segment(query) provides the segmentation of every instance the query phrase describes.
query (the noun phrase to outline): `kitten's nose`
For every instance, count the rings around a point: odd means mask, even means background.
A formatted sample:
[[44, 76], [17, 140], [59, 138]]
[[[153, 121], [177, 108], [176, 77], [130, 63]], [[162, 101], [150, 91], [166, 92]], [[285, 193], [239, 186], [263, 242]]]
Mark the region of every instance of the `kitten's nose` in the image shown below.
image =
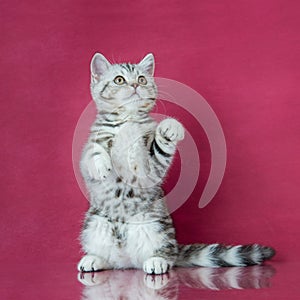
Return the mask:
[[134, 84], [130, 85], [136, 89], [138, 86], [138, 84], [136, 83], [132, 83]]

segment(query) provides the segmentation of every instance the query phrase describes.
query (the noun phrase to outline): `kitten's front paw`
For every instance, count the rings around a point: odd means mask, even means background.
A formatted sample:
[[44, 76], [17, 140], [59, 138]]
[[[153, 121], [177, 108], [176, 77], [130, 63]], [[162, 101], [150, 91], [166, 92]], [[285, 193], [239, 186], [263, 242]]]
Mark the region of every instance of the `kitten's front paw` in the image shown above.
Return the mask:
[[80, 261], [77, 266], [78, 271], [83, 272], [93, 272], [101, 270], [105, 268], [105, 265], [102, 258], [99, 257], [94, 255], [85, 255]]
[[166, 260], [160, 257], [152, 257], [150, 258], [144, 262], [143, 267], [144, 272], [145, 272], [148, 274], [163, 274], [167, 272], [169, 268], [169, 265]]
[[112, 165], [111, 160], [108, 154], [106, 153], [104, 153], [99, 154], [94, 154], [89, 162], [88, 170], [90, 177], [96, 180], [105, 180], [108, 176], [112, 169]]
[[184, 129], [181, 123], [180, 124], [177, 120], [170, 118], [163, 120], [158, 126], [156, 132], [162, 136], [162, 137], [168, 141], [175, 142], [182, 140], [184, 137]]

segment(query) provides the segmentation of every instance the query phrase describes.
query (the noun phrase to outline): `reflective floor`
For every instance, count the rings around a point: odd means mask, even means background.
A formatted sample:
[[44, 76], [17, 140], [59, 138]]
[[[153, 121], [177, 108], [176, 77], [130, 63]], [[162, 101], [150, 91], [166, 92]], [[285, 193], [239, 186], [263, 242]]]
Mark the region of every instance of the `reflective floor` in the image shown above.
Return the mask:
[[23, 265], [8, 267], [6, 271], [1, 272], [1, 286], [0, 293], [1, 299], [67, 299], [93, 300], [114, 299], [122, 300], [157, 299], [242, 299], [300, 299], [299, 276], [299, 264], [273, 262], [267, 265], [242, 268], [222, 268], [218, 269], [204, 268], [178, 268], [165, 275], [145, 275], [141, 270], [120, 270], [91, 273], [77, 274], [74, 264], [55, 264]]

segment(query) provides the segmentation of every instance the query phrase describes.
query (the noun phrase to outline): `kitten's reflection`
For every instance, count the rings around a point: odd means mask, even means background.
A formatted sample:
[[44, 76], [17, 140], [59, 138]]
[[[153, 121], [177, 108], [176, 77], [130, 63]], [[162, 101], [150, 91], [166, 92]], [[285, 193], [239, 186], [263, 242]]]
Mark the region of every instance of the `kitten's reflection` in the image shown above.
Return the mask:
[[270, 266], [256, 266], [252, 267], [241, 268], [237, 267], [213, 269], [214, 268], [178, 268], [173, 270], [167, 274], [161, 275], [145, 275], [141, 270], [126, 270], [124, 271], [114, 270], [92, 273], [78, 273], [78, 280], [85, 285], [82, 299], [86, 300], [115, 299], [137, 300], [141, 299], [145, 300], [156, 299], [160, 300], [171, 299], [176, 300], [179, 285], [187, 286], [192, 288], [216, 290], [233, 289], [256, 289], [265, 288], [270, 286], [270, 279], [275, 273], [275, 269]]

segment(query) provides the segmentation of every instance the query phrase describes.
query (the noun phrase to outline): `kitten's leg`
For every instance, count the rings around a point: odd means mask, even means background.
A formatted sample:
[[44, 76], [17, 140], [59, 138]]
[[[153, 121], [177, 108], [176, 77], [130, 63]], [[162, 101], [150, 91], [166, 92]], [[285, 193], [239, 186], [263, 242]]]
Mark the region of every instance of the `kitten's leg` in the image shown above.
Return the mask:
[[112, 169], [112, 165], [110, 156], [102, 146], [96, 143], [89, 143], [86, 147], [83, 153], [80, 165], [84, 178], [88, 177], [95, 180], [104, 180], [109, 174]]
[[113, 240], [111, 235], [112, 229], [112, 223], [107, 221], [107, 219], [96, 214], [99, 212], [96, 208], [91, 207], [86, 216], [83, 230], [80, 237], [83, 250], [86, 254], [80, 261], [77, 267], [79, 271], [84, 272], [88, 272], [95, 271], [112, 268], [109, 258], [113, 245]]
[[150, 160], [151, 164], [154, 169], [156, 176], [163, 178], [165, 175], [172, 162], [173, 157], [175, 153], [176, 149], [177, 142], [184, 138], [184, 129], [182, 125], [176, 119], [168, 118], [159, 123], [156, 129], [155, 136], [152, 143], [150, 147], [150, 154], [151, 158]]
[[173, 266], [175, 262], [177, 255], [177, 243], [175, 239], [175, 231], [173, 227], [168, 230], [168, 229], [161, 228], [162, 233], [157, 233], [157, 236], [161, 236], [156, 238], [157, 241], [161, 240], [158, 248], [153, 250], [153, 255], [144, 261], [143, 266], [143, 270], [148, 274], [163, 274], [168, 272]]
[[[163, 274], [168, 272], [173, 266], [175, 262], [177, 255], [178, 251], [177, 244], [175, 237], [175, 232], [174, 227], [167, 229], [161, 228], [162, 233], [157, 233], [156, 241], [160, 240], [162, 237], [159, 248], [153, 251], [153, 255], [144, 261], [143, 266], [143, 270], [148, 274]], [[160, 234], [160, 239], [159, 237]]]
[[[175, 237], [175, 230], [173, 226], [171, 216], [161, 216], [159, 220], [153, 221], [149, 221], [139, 225], [130, 225], [127, 236], [128, 245], [129, 245], [127, 250], [131, 255], [134, 267], [143, 269], [148, 274], [164, 274], [171, 268], [172, 268], [176, 260], [178, 251], [177, 243]], [[158, 211], [156, 216], [160, 215]]]

